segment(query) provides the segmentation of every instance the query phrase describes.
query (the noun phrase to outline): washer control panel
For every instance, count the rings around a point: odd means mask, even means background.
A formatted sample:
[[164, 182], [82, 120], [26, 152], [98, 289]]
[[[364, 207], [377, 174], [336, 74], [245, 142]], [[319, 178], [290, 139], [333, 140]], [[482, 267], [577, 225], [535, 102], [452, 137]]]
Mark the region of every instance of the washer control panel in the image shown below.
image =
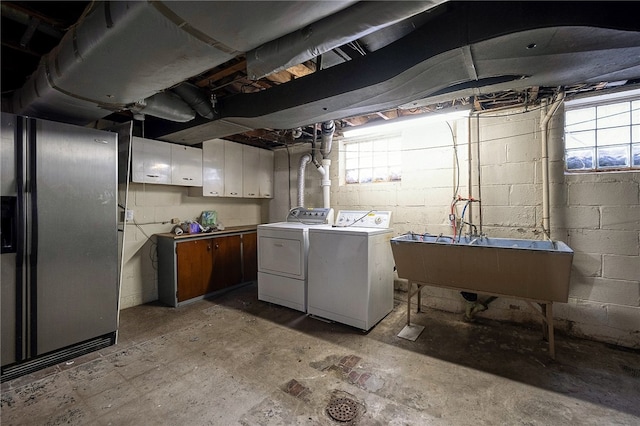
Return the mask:
[[335, 224], [336, 227], [363, 227], [387, 229], [391, 224], [391, 211], [350, 211], [340, 210], [338, 213]]
[[334, 212], [332, 208], [311, 208], [297, 207], [290, 210], [286, 222], [299, 222], [307, 224], [333, 224]]

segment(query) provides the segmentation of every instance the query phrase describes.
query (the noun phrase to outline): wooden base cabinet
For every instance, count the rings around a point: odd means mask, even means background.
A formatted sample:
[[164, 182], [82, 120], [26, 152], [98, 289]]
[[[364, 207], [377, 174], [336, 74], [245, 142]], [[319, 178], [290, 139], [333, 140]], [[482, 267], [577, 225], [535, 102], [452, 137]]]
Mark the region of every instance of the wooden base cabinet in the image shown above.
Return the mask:
[[[181, 242], [175, 245], [175, 257], [177, 281], [175, 296], [177, 303], [201, 296], [207, 292], [212, 275], [213, 267], [211, 248], [212, 244], [211, 238], [204, 240], [198, 240]], [[158, 260], [162, 263], [168, 262], [166, 259], [160, 260], [160, 255]], [[166, 304], [169, 301], [163, 300]]]
[[219, 234], [177, 238], [170, 234], [158, 234], [158, 289], [160, 301], [174, 307], [206, 297], [239, 284], [257, 279], [257, 231], [250, 231], [223, 235]]
[[239, 284], [243, 282], [242, 265], [242, 242], [241, 235], [232, 235], [219, 237], [212, 239], [212, 253], [213, 268], [207, 291], [209, 293]]
[[249, 233], [243, 234], [242, 256], [243, 272], [243, 277], [244, 281], [257, 281], [257, 273], [258, 269], [257, 256], [257, 233]]

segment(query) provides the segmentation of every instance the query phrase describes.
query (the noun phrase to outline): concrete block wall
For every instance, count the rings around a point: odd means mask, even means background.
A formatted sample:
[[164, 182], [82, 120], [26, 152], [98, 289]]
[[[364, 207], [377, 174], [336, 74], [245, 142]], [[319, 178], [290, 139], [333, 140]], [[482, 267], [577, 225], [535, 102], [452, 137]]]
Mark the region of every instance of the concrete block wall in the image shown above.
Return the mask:
[[[552, 238], [566, 242], [575, 251], [568, 303], [554, 303], [555, 327], [576, 336], [634, 348], [640, 347], [640, 172], [618, 172], [565, 175], [563, 157], [563, 109], [560, 108], [551, 120], [548, 136], [548, 149], [550, 160], [550, 221]], [[515, 108], [498, 113], [484, 114], [454, 123], [460, 173], [459, 195], [482, 198], [482, 210], [474, 203], [470, 218], [478, 225], [482, 214], [483, 232], [492, 237], [543, 239], [542, 220], [542, 188], [540, 111]], [[445, 123], [405, 132], [402, 139], [403, 158], [401, 182], [358, 185], [346, 185], [341, 181], [339, 143], [334, 143], [331, 173], [331, 204], [334, 209], [370, 209], [391, 210], [394, 232], [399, 235], [410, 231], [451, 234], [451, 228], [447, 218], [454, 189], [454, 154], [451, 132]], [[500, 320], [539, 323], [538, 317], [525, 302], [502, 298], [492, 302], [489, 310], [479, 315]], [[310, 150], [310, 145], [276, 151], [276, 170], [291, 189], [294, 204], [296, 197], [296, 173], [299, 157]], [[433, 287], [424, 289], [423, 302], [426, 306], [463, 313], [464, 303], [458, 292]], [[305, 197], [309, 206], [322, 206], [319, 173], [308, 167]], [[282, 192], [280, 199], [289, 198], [276, 177], [276, 194]], [[396, 281], [398, 287], [407, 286], [400, 280]], [[458, 216], [463, 205], [458, 203]], [[290, 160], [292, 171], [287, 168]]]
[[[566, 307], [566, 315], [561, 317], [566, 327], [576, 334], [636, 348], [640, 347], [640, 172], [568, 175], [565, 179], [567, 202], [565, 210], [558, 206], [560, 222], [557, 232], [576, 251], [570, 294], [571, 302]], [[599, 314], [599, 321], [588, 321], [595, 313]]]
[[157, 258], [154, 234], [170, 232], [173, 227], [170, 220], [177, 217], [182, 221], [197, 220], [203, 210], [215, 210], [218, 214], [218, 220], [226, 227], [251, 225], [268, 222], [268, 208], [269, 200], [199, 197], [190, 196], [187, 187], [130, 183], [128, 209], [133, 210], [135, 223], [126, 224], [123, 259], [123, 271], [120, 295], [121, 309], [138, 305], [157, 300], [158, 296], [157, 281]]
[[[568, 304], [554, 303], [556, 327], [577, 336], [634, 348], [640, 347], [640, 172], [565, 174], [563, 158], [563, 142], [564, 110], [560, 108], [549, 123], [548, 148], [550, 163], [550, 221], [552, 238], [566, 242], [574, 251], [574, 257]], [[482, 197], [483, 232], [499, 237], [542, 239], [542, 201], [540, 112], [514, 109], [497, 114], [487, 114], [471, 120], [472, 146], [479, 140], [480, 177]], [[526, 305], [520, 302], [498, 299], [484, 315], [496, 319], [537, 322]], [[477, 156], [473, 160], [472, 171], [477, 167]], [[474, 175], [474, 186], [478, 182]]]

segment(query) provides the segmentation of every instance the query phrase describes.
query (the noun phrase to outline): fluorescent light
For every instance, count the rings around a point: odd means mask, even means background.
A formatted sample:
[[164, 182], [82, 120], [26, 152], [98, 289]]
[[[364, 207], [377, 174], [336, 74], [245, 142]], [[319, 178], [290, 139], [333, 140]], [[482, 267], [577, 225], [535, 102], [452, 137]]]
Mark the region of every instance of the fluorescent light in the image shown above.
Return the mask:
[[401, 118], [385, 121], [381, 123], [377, 122], [373, 124], [354, 127], [343, 131], [344, 137], [353, 137], [370, 135], [375, 134], [390, 133], [402, 129], [410, 128], [432, 123], [448, 121], [454, 120], [460, 118], [469, 116], [470, 110], [455, 110], [444, 113], [428, 113], [417, 116], [406, 116]]

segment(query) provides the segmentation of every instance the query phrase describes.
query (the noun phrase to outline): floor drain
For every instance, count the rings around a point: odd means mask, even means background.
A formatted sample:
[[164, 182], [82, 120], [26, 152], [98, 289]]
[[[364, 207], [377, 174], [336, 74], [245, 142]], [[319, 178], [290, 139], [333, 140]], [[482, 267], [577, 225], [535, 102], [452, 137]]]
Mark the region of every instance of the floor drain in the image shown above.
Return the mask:
[[327, 407], [327, 413], [334, 419], [338, 421], [345, 422], [351, 421], [357, 416], [358, 412], [358, 404], [351, 399], [347, 398], [336, 398], [331, 401]]
[[621, 368], [626, 372], [628, 373], [633, 377], [640, 378], [640, 369], [633, 368], [623, 364], [621, 364]]

